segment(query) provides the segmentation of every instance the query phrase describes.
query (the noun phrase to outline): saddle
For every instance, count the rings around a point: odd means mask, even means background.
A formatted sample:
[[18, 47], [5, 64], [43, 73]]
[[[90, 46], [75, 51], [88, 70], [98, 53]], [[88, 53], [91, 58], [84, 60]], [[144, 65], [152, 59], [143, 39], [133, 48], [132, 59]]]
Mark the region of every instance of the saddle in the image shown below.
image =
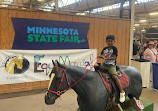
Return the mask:
[[[103, 80], [106, 87], [111, 94], [113, 85], [112, 83], [114, 82], [112, 82], [113, 80], [110, 73], [108, 72], [108, 68], [105, 67], [99, 64], [97, 65], [99, 66], [94, 66], [96, 72], [98, 72], [102, 78], [102, 80]], [[129, 84], [128, 78], [127, 77], [125, 73], [121, 71], [119, 66], [116, 65], [117, 76], [120, 81], [120, 82], [122, 86], [122, 88], [124, 88], [128, 86]]]
[[[109, 99], [107, 106], [107, 108], [108, 110], [111, 106], [119, 101], [119, 90], [117, 86], [116, 88], [116, 85], [112, 78], [110, 73], [108, 72], [108, 68], [106, 68], [99, 64], [98, 66], [94, 66], [95, 70], [95, 71], [99, 73], [102, 79], [102, 82], [103, 80], [105, 86], [109, 92], [110, 92], [111, 96]], [[118, 66], [116, 66], [117, 76], [120, 81], [121, 84], [123, 89], [126, 87], [128, 87], [129, 83], [128, 79], [125, 73], [121, 71], [120, 67]]]
[[[104, 67], [102, 65], [101, 66], [99, 62], [98, 66], [94, 66], [96, 72], [100, 71], [101, 72], [104, 74], [106, 74], [110, 75], [109, 71], [108, 73], [108, 68]], [[118, 78], [119, 78], [124, 74], [120, 69], [120, 67], [116, 65], [116, 70]], [[106, 78], [105, 77], [105, 79], [106, 79]]]

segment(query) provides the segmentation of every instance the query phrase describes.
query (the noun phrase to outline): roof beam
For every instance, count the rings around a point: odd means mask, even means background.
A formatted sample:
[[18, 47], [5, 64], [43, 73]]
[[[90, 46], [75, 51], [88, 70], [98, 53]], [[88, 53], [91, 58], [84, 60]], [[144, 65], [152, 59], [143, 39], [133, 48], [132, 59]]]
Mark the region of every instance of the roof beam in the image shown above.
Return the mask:
[[[76, 3], [66, 6], [65, 6], [60, 9], [70, 9], [70, 8], [74, 10], [74, 11], [78, 11], [82, 12], [86, 11], [90, 11], [96, 8], [100, 8], [101, 7], [115, 4], [120, 3], [120, 0], [110, 1], [112, 0], [82, 0], [79, 2], [78, 9], [76, 7], [78, 3]], [[88, 8], [87, 6], [88, 4]]]

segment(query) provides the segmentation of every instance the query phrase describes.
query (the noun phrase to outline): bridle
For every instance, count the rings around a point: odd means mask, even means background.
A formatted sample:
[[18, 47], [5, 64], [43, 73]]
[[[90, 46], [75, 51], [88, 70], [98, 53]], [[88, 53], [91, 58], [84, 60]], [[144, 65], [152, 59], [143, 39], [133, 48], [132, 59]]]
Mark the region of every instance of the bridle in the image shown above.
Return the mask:
[[[57, 94], [60, 98], [61, 94], [62, 94], [67, 91], [70, 87], [70, 82], [69, 84], [68, 78], [66, 74], [66, 66], [65, 64], [65, 69], [63, 69], [57, 66], [53, 66], [63, 71], [63, 74], [60, 82], [58, 87], [56, 91], [50, 90], [46, 90], [49, 92], [51, 92]], [[66, 76], [67, 84], [68, 84], [68, 88], [62, 91], [59, 91], [59, 87], [60, 88], [64, 78], [64, 76]]]
[[[66, 66], [65, 64], [65, 69], [61, 68], [57, 66], [53, 66], [63, 71], [63, 74], [60, 82], [58, 87], [56, 91], [50, 90], [48, 88], [47, 92], [50, 92], [58, 95], [60, 99], [60, 96], [72, 87], [80, 81], [90, 72], [97, 62], [93, 65], [94, 66], [90, 68], [81, 78], [74, 83], [75, 84], [70, 85], [68, 78], [66, 74]], [[67, 81], [68, 87], [67, 89], [60, 91], [59, 92], [59, 88], [60, 88], [63, 81], [64, 76], [65, 76]], [[93, 61], [89, 64], [90, 65]], [[86, 67], [87, 67], [87, 66], [86, 65]]]

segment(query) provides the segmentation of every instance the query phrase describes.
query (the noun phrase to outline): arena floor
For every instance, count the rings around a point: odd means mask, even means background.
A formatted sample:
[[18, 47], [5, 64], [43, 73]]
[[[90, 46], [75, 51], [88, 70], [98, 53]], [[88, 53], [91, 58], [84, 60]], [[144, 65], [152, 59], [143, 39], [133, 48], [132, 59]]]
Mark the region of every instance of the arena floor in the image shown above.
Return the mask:
[[[54, 105], [46, 105], [44, 102], [44, 96], [46, 92], [45, 90], [40, 90], [25, 92], [16, 93], [6, 94], [1, 94], [0, 97], [0, 111], [74, 111], [78, 108], [77, 101], [77, 96], [75, 92], [71, 89], [60, 97], [62, 98], [60, 99], [58, 99]], [[143, 92], [141, 96], [141, 99], [149, 100], [155, 103], [154, 106], [154, 111], [158, 111], [158, 101], [157, 96], [158, 98], [158, 92], [157, 90], [147, 89], [143, 89]]]

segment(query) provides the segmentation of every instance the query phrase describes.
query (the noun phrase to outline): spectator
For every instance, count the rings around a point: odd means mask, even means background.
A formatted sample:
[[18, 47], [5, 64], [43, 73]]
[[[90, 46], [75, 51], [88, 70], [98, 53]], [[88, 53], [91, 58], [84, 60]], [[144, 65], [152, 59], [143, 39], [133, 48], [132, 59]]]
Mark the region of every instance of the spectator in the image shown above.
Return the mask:
[[157, 40], [154, 40], [154, 44], [155, 46], [154, 47], [157, 51], [158, 52], [157, 44]]
[[142, 42], [145, 43], [149, 43], [151, 41], [148, 39], [148, 35], [147, 35], [143, 38]]
[[137, 58], [143, 59], [142, 56], [143, 58], [144, 48], [143, 44], [142, 44], [139, 42], [141, 41], [137, 41], [138, 49], [137, 55], [138, 57]]
[[138, 50], [138, 46], [136, 42], [134, 40], [133, 45], [133, 57], [136, 58]]
[[140, 45], [138, 53], [140, 57], [140, 59], [143, 59], [143, 56], [144, 52], [147, 48], [147, 43], [144, 43]]
[[144, 51], [148, 48], [148, 43], [146, 42], [143, 43]]
[[154, 47], [154, 42], [152, 41], [151, 40], [148, 44], [148, 48], [145, 50], [144, 55], [144, 59], [150, 60], [152, 63], [156, 63], [158, 59], [158, 55], [157, 51]]

